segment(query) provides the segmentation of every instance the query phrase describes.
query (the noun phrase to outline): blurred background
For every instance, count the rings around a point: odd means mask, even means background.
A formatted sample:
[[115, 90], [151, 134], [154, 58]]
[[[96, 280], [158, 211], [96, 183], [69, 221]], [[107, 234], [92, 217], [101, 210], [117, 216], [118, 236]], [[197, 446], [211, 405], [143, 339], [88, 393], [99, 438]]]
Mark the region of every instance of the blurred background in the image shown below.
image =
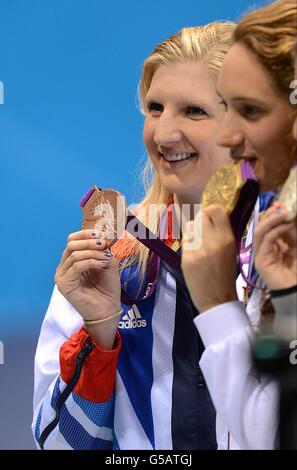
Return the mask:
[[31, 449], [35, 447], [31, 434], [33, 375], [33, 362], [39, 331], [53, 288], [53, 277], [69, 233], [80, 229], [81, 217], [79, 199], [95, 183], [102, 187], [116, 188], [124, 194], [128, 203], [136, 202], [142, 195], [138, 175], [146, 155], [142, 140], [142, 117], [137, 107], [137, 87], [143, 62], [155, 45], [185, 26], [192, 26], [222, 19], [236, 20], [249, 9], [264, 3], [247, 0], [183, 0], [151, 0], [146, 3], [133, 0], [104, 2], [96, 0], [0, 0], [0, 90], [5, 98], [0, 100], [0, 186], [2, 205], [1, 229], [0, 316], [0, 449]]

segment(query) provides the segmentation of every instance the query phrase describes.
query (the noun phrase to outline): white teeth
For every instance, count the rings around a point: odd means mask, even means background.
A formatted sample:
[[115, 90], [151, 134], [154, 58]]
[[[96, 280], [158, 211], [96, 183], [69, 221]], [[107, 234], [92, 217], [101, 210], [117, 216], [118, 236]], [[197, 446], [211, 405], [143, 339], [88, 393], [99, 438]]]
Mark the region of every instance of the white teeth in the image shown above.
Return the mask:
[[178, 154], [163, 154], [164, 159], [168, 161], [173, 161], [184, 160], [194, 155], [194, 153], [182, 153]]

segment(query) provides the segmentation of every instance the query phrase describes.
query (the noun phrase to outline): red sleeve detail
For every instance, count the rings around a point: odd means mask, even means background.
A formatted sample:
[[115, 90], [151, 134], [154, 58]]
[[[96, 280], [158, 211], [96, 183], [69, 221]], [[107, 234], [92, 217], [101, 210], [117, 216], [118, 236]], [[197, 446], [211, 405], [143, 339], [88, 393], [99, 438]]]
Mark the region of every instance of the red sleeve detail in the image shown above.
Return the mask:
[[164, 243], [170, 247], [174, 244], [175, 240], [173, 237], [173, 209], [174, 199], [172, 198], [169, 202], [168, 206], [167, 207], [167, 236], [163, 241]]
[[[114, 350], [104, 350], [98, 344], [93, 341], [95, 347], [88, 355], [83, 365], [79, 379], [73, 391], [83, 399], [96, 403], [103, 403], [109, 400], [115, 386], [115, 380], [118, 357], [122, 345], [120, 333], [117, 331], [115, 342]], [[79, 332], [71, 336], [62, 346], [60, 350], [60, 362], [61, 378], [65, 383], [69, 383], [73, 377], [76, 365], [76, 357], [82, 349], [87, 339], [90, 335], [82, 328]]]

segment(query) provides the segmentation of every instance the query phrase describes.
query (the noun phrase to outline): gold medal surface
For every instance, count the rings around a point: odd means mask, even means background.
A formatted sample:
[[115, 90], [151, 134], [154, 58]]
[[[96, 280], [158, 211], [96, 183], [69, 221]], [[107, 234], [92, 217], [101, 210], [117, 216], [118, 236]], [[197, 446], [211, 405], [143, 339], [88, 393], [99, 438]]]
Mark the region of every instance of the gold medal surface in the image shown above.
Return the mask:
[[244, 182], [241, 175], [240, 164], [229, 163], [220, 166], [209, 179], [202, 196], [202, 207], [204, 208], [213, 204], [218, 204], [224, 207], [228, 215], [230, 215], [234, 209], [237, 203], [240, 194], [240, 190]]

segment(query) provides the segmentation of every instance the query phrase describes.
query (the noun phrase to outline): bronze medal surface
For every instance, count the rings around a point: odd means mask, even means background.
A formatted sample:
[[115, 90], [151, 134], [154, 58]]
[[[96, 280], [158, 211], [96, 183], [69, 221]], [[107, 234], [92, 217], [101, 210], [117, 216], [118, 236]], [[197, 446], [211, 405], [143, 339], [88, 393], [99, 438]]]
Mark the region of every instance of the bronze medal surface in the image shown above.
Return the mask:
[[82, 208], [83, 212], [82, 229], [93, 229], [99, 231], [99, 238], [105, 239], [107, 243], [107, 246], [112, 246], [121, 236], [125, 228], [127, 214], [127, 210], [124, 197], [118, 191], [111, 189], [105, 189], [101, 190], [96, 186], [93, 187], [93, 192]]

